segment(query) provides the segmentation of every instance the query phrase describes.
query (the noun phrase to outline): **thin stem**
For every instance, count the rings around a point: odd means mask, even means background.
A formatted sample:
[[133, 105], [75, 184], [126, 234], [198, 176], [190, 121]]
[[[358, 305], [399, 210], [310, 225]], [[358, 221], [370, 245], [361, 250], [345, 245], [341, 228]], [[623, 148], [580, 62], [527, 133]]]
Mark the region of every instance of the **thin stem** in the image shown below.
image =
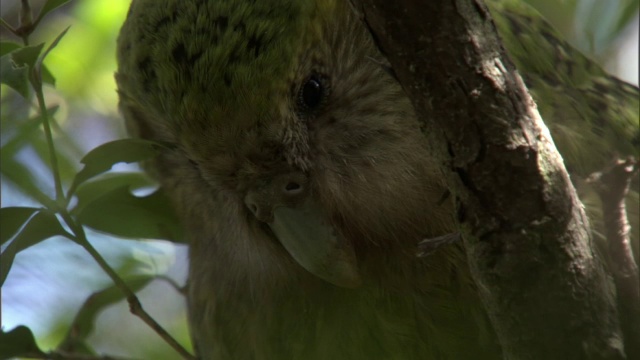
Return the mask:
[[640, 336], [640, 275], [633, 256], [633, 251], [630, 244], [629, 225], [627, 215], [625, 199], [629, 191], [632, 178], [637, 174], [640, 163], [632, 159], [623, 160], [619, 159], [601, 173], [594, 174], [590, 180], [595, 185], [602, 202], [603, 218], [609, 251], [611, 269], [617, 292], [617, 298], [620, 315], [620, 321], [624, 339], [625, 350], [629, 359], [640, 359], [640, 345], [637, 341]]
[[31, 8], [30, 3], [28, 0], [22, 0], [21, 2], [20, 19], [19, 26], [20, 28], [24, 28], [31, 27], [33, 23], [33, 17]]
[[[42, 83], [39, 69], [33, 68], [30, 75], [30, 81], [36, 95], [40, 112], [42, 117], [43, 126], [48, 149], [50, 155], [51, 169], [53, 174], [56, 197], [56, 202], [60, 203], [64, 199], [64, 195], [57, 158], [54, 145], [52, 132], [50, 124], [50, 120], [46, 105], [42, 88]], [[29, 42], [28, 35], [22, 36], [24, 45], [28, 46]], [[23, 8], [29, 5], [27, 1], [23, 1]]]
[[8, 23], [2, 18], [0, 18], [0, 25], [1, 25], [7, 29], [9, 31], [14, 34], [16, 34], [16, 30]]
[[154, 319], [144, 310], [139, 300], [133, 291], [128, 286], [110, 266], [94, 247], [89, 242], [82, 226], [76, 223], [72, 217], [65, 211], [60, 214], [76, 236], [75, 241], [85, 249], [89, 253], [115, 284], [125, 295], [130, 308], [130, 312], [139, 317], [144, 322], [153, 329], [156, 333], [185, 359], [190, 360], [197, 359], [192, 355], [181, 345]]
[[50, 156], [51, 167], [54, 178], [56, 201], [60, 202], [64, 200], [64, 195], [57, 158], [54, 145], [52, 132], [50, 124], [50, 121], [42, 89], [41, 82], [36, 79], [32, 79], [32, 85], [35, 91], [43, 121], [43, 125], [48, 149]]
[[[49, 116], [46, 105], [42, 88], [41, 74], [38, 68], [32, 68], [30, 72], [30, 82], [36, 94], [39, 108], [42, 118], [47, 145], [50, 156], [51, 168], [53, 174], [56, 197], [56, 201], [59, 205], [64, 199], [64, 195], [57, 158], [54, 145]], [[22, 9], [21, 22], [32, 22], [30, 5], [28, 0], [22, 0]], [[21, 37], [25, 46], [29, 46], [29, 38], [28, 33], [24, 33]]]
[[21, 2], [20, 19], [19, 26], [17, 30], [23, 41], [26, 47], [29, 45], [29, 38], [28, 40], [29, 35], [33, 30], [33, 21], [32, 12], [29, 0], [22, 0]]

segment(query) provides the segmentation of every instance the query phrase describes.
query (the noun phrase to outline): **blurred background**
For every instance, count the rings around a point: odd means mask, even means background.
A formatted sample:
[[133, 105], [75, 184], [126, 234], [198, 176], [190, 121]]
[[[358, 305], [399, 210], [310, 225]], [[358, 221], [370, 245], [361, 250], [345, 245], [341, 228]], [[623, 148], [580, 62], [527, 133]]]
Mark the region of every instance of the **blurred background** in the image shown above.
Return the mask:
[[[50, 42], [67, 26], [72, 25], [67, 34], [45, 60], [47, 67], [52, 70], [56, 79], [56, 87], [44, 87], [47, 106], [59, 105], [55, 117], [55, 141], [63, 177], [68, 185], [73, 175], [81, 166], [79, 160], [86, 152], [103, 143], [125, 137], [123, 125], [117, 111], [117, 97], [113, 75], [116, 68], [115, 55], [116, 38], [131, 0], [74, 0], [48, 15], [31, 37], [30, 43]], [[1, 313], [2, 327], [7, 331], [21, 324], [31, 328], [41, 349], [55, 348], [66, 335], [69, 325], [84, 302], [93, 293], [111, 285], [111, 281], [81, 247], [63, 237], [54, 237], [19, 253], [1, 290], [2, 304]], [[14, 90], [2, 85], [0, 99], [2, 110], [1, 206], [39, 206], [32, 196], [31, 185], [35, 184], [49, 196], [55, 196], [47, 151], [41, 130], [34, 131], [25, 126], [36, 111], [36, 106], [29, 106]], [[122, 277], [162, 274], [184, 286], [187, 271], [186, 248], [167, 241], [138, 241], [110, 237], [94, 232], [89, 232], [90, 241]], [[125, 301], [119, 301], [99, 314], [89, 342], [98, 353], [141, 359], [178, 359], [177, 354], [140, 320], [131, 314]], [[184, 299], [169, 282], [155, 280], [138, 293], [145, 309], [185, 346], [189, 346]], [[16, 27], [21, 1], [2, 0], [1, 17]], [[136, 166], [121, 164], [114, 167], [114, 171], [136, 171]], [[31, 0], [35, 15], [45, 1]], [[2, 40], [20, 41], [3, 29]], [[19, 140], [24, 141], [18, 146], [12, 144]]]
[[[126, 137], [117, 109], [117, 98], [113, 76], [115, 69], [115, 43], [118, 31], [126, 14], [130, 0], [75, 0], [49, 15], [32, 36], [30, 43], [49, 42], [70, 24], [70, 30], [44, 62], [56, 78], [56, 87], [45, 87], [46, 104], [60, 106], [55, 115], [55, 137], [63, 178], [68, 182], [80, 167], [79, 159], [89, 150], [105, 142]], [[5, 331], [24, 324], [32, 329], [41, 349], [55, 348], [65, 336], [76, 312], [90, 295], [110, 285], [110, 281], [82, 248], [64, 238], [54, 237], [19, 253], [1, 290], [1, 324]], [[572, 44], [602, 64], [608, 71], [633, 84], [638, 84], [638, 0], [625, 1], [593, 0], [528, 0], [544, 14]], [[189, 348], [184, 299], [171, 282], [184, 286], [187, 269], [186, 247], [167, 241], [155, 240], [135, 241], [115, 238], [90, 231], [90, 241], [122, 276], [163, 274], [167, 279], [153, 281], [138, 293], [144, 308], [182, 343]], [[33, 188], [37, 187], [50, 196], [54, 195], [45, 142], [41, 131], [24, 125], [36, 112], [35, 108], [3, 84], [0, 88], [1, 120], [1, 206], [40, 206], [33, 196]], [[137, 318], [130, 314], [126, 302], [121, 301], [101, 311], [88, 342], [98, 353], [144, 359], [179, 359], [178, 355]], [[17, 26], [20, 0], [2, 0], [0, 15], [11, 25]], [[20, 42], [3, 28], [0, 32], [3, 41]], [[136, 171], [134, 165], [117, 165], [113, 171]], [[35, 13], [45, 0], [31, 0]]]

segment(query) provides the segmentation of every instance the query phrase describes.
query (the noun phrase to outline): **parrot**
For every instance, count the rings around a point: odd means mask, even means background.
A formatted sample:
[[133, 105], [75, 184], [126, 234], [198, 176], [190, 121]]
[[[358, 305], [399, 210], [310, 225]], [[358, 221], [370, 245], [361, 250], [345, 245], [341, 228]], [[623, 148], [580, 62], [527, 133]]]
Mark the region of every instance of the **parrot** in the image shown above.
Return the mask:
[[[452, 241], [419, 258], [416, 254], [418, 242], [456, 233], [455, 208], [439, 165], [426, 142], [410, 100], [393, 75], [368, 30], [346, 0], [133, 0], [118, 39], [116, 80], [120, 109], [130, 136], [170, 144], [143, 168], [158, 181], [179, 215], [189, 247], [188, 312], [194, 347], [199, 359], [371, 359], [502, 359], [502, 350], [472, 279], [462, 241]], [[572, 177], [583, 178], [600, 169], [616, 154], [637, 155], [640, 139], [638, 121], [638, 88], [616, 79], [564, 41], [536, 11], [519, 1], [489, 0], [488, 5], [505, 46], [531, 92]]]

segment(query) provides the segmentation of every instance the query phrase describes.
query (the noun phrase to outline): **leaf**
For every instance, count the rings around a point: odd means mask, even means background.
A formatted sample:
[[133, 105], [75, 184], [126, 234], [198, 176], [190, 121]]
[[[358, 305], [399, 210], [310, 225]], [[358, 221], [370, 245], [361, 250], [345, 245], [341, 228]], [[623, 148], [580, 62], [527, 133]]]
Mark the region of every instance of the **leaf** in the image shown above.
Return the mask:
[[626, 28], [637, 16], [640, 6], [640, 2], [636, 1], [628, 1], [623, 3], [621, 13], [618, 19], [612, 32], [612, 35], [619, 36], [620, 32]]
[[0, 245], [2, 245], [12, 237], [38, 209], [37, 208], [23, 207], [7, 207], [3, 208], [0, 208]]
[[96, 230], [108, 233], [116, 236], [128, 238], [141, 238], [164, 239], [176, 242], [182, 242], [182, 231], [169, 200], [164, 193], [159, 190], [150, 195], [143, 197], [137, 197], [130, 193], [129, 186], [123, 186], [102, 194], [83, 206], [77, 214], [78, 221]]
[[[6, 127], [2, 130], [7, 130], [9, 128], [17, 128], [17, 134], [6, 141], [4, 143], [1, 148], [3, 155], [3, 159], [8, 156], [13, 156], [17, 151], [21, 150], [24, 145], [28, 144], [35, 135], [34, 133], [39, 131], [40, 127], [42, 124], [43, 119], [42, 115], [39, 113], [28, 119], [23, 121], [10, 123], [11, 126]], [[52, 105], [47, 110], [48, 117], [52, 119], [59, 109], [59, 105]]]
[[108, 173], [99, 178], [88, 181], [79, 186], [76, 192], [76, 196], [78, 201], [75, 207], [72, 211], [72, 214], [77, 214], [81, 212], [85, 206], [91, 203], [105, 194], [117, 189], [125, 187], [132, 190], [141, 188], [145, 186], [151, 186], [152, 183], [147, 176], [139, 172], [127, 172], [125, 173]]
[[47, 205], [51, 205], [52, 201], [45, 193], [40, 190], [36, 183], [36, 179], [24, 164], [13, 159], [10, 153], [5, 153], [3, 150], [0, 154], [0, 161], [2, 165], [0, 168], [0, 173], [13, 183], [20, 191], [36, 200], [42, 204]]
[[19, 67], [26, 65], [30, 68], [34, 67], [42, 50], [44, 43], [32, 46], [26, 46], [19, 49], [11, 53], [11, 58], [15, 64]]
[[146, 160], [151, 158], [158, 154], [159, 149], [162, 145], [158, 143], [140, 139], [122, 139], [103, 144], [92, 150], [82, 158], [81, 162], [85, 165], [83, 169], [77, 173], [70, 188], [69, 195], [71, 195], [80, 184], [95, 176], [110, 170], [113, 165], [122, 162], [131, 163]]
[[28, 98], [29, 94], [28, 66], [24, 65], [22, 66], [18, 66], [11, 60], [10, 56], [0, 57], [0, 82], [8, 86], [13, 89], [25, 98]]
[[8, 332], [0, 331], [0, 359], [6, 359], [18, 357], [34, 357], [38, 355], [44, 358], [45, 354], [37, 345], [33, 333], [28, 327], [21, 325]]
[[42, 64], [41, 67], [41, 73], [42, 81], [53, 86], [55, 86], [56, 82], [56, 80], [52, 73], [50, 71], [46, 66], [47, 65]]
[[30, 219], [24, 227], [0, 255], [0, 285], [3, 284], [11, 267], [16, 254], [25, 249], [51, 237], [58, 235], [65, 236], [69, 238], [73, 238], [73, 236], [64, 230], [54, 214], [46, 210], [41, 210]]
[[[66, 351], [79, 348], [87, 348], [85, 342], [87, 338], [93, 331], [97, 316], [107, 307], [120, 301], [126, 298], [124, 294], [116, 285], [112, 285], [92, 294], [87, 298], [75, 317], [64, 340], [61, 343], [57, 350]], [[133, 292], [137, 292], [153, 280], [154, 276], [135, 276], [130, 279], [126, 279], [125, 282]]]
[[71, 1], [69, 0], [48, 0], [42, 8], [37, 18], [34, 23], [33, 27], [36, 27], [38, 24], [47, 14], [61, 6]]
[[8, 54], [22, 47], [21, 45], [17, 43], [4, 41], [0, 41], [0, 57]]
[[33, 68], [37, 61], [44, 44], [40, 44], [33, 46], [27, 46], [19, 48], [0, 58], [0, 72], [1, 82], [12, 88], [27, 99], [29, 95], [29, 71]]
[[58, 34], [51, 44], [50, 44], [42, 55], [39, 59], [38, 64], [42, 64], [43, 61], [50, 52], [52, 50], [58, 45], [60, 41], [68, 31], [70, 27], [71, 26], [67, 26], [60, 34]]

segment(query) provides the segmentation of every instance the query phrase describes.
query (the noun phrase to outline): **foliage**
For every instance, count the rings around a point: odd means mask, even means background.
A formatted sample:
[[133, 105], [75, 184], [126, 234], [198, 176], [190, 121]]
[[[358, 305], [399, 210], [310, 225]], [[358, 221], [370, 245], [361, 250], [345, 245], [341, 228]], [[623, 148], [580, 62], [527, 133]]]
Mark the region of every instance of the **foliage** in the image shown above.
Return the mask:
[[[135, 191], [149, 187], [153, 184], [139, 172], [106, 173], [117, 163], [133, 163], [151, 159], [162, 145], [140, 140], [126, 139], [109, 142], [93, 149], [79, 161], [84, 166], [78, 171], [72, 156], [56, 148], [64, 137], [57, 120], [58, 106], [48, 107], [45, 95], [45, 86], [55, 86], [55, 79], [44, 62], [48, 55], [65, 39], [69, 26], [51, 40], [34, 45], [29, 44], [32, 34], [50, 12], [69, 2], [69, 0], [48, 0], [34, 19], [28, 2], [23, 2], [19, 25], [15, 28], [4, 21], [3, 26], [22, 40], [22, 44], [7, 41], [0, 44], [2, 67], [2, 84], [16, 92], [5, 95], [7, 88], [3, 87], [3, 115], [2, 176], [23, 193], [40, 203], [35, 207], [3, 207], [0, 211], [0, 224], [3, 247], [0, 264], [0, 284], [4, 284], [16, 256], [21, 252], [54, 236], [61, 236], [82, 246], [114, 283], [91, 295], [77, 313], [65, 338], [54, 350], [44, 351], [37, 347], [31, 330], [23, 325], [7, 332], [2, 330], [2, 356], [60, 357], [69, 352], [76, 354], [97, 355], [87, 340], [97, 316], [104, 307], [125, 298], [140, 317], [169, 342], [175, 342], [140, 306], [134, 294], [159, 275], [118, 274], [88, 239], [86, 227], [114, 236], [137, 239], [146, 238], [181, 240], [179, 225], [164, 194], [157, 190], [146, 196], [134, 195]], [[53, 196], [42, 190], [32, 166], [16, 160], [25, 148], [35, 148], [38, 157], [45, 164], [54, 186]], [[34, 114], [27, 108], [32, 105], [39, 110]]]

